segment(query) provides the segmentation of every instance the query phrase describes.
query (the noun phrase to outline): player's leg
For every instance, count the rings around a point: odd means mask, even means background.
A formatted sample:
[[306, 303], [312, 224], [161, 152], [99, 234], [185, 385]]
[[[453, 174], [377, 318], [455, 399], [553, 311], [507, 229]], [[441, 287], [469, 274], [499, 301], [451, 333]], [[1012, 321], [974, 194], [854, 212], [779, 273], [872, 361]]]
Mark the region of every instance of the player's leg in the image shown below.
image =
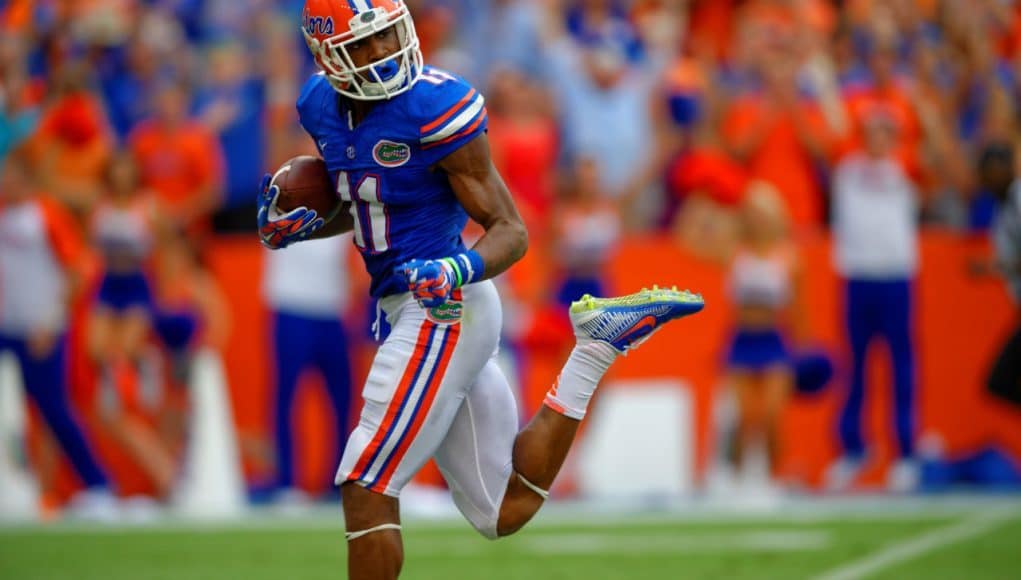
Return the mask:
[[840, 416], [839, 430], [844, 453], [849, 459], [860, 460], [864, 454], [865, 450], [862, 434], [861, 417], [865, 386], [865, 365], [868, 347], [875, 330], [872, 302], [872, 284], [868, 282], [849, 280], [847, 286], [846, 325], [852, 358], [852, 369], [847, 398]]
[[781, 415], [793, 389], [794, 377], [790, 367], [784, 364], [779, 364], [772, 366], [765, 370], [762, 380], [763, 408], [763, 427], [765, 436], [770, 469], [773, 476], [776, 476], [778, 472], [780, 452], [780, 429]]
[[851, 351], [852, 367], [845, 401], [838, 422], [838, 433], [843, 455], [828, 468], [825, 478], [827, 488], [834, 490], [845, 490], [853, 484], [863, 466], [865, 446], [862, 434], [862, 408], [864, 403], [866, 359], [869, 344], [875, 331], [873, 300], [873, 282], [849, 279], [846, 283], [845, 304], [845, 319], [847, 338]]
[[915, 417], [915, 370], [914, 351], [911, 338], [911, 284], [909, 280], [895, 280], [883, 283], [883, 292], [881, 306], [881, 331], [889, 346], [893, 370], [894, 420], [899, 447], [899, 456], [887, 474], [887, 489], [896, 492], [912, 492], [918, 487], [920, 467], [914, 457]]
[[[100, 382], [98, 396], [95, 402], [99, 424], [103, 431], [134, 460], [154, 485], [159, 496], [164, 498], [171, 492], [177, 467], [173, 454], [158, 432], [137, 415], [138, 407], [134, 401], [151, 410], [159, 399], [162, 380], [158, 365], [145, 360], [144, 345], [148, 334], [149, 322], [147, 313], [138, 307], [115, 310], [101, 303], [96, 307], [91, 328], [100, 357], [96, 360], [100, 367]], [[124, 377], [131, 364], [136, 364], [135, 381], [124, 383]]]
[[[455, 292], [453, 302], [439, 309], [423, 309], [407, 294], [386, 298], [380, 303], [393, 329], [377, 353], [362, 392], [364, 401], [358, 424], [349, 437], [335, 481], [342, 486], [349, 552], [348, 572], [351, 579], [392, 578], [399, 570], [403, 555], [400, 541], [397, 499], [403, 487], [436, 451], [445, 437], [471, 386], [497, 347], [501, 322], [499, 299], [492, 283], [472, 284]], [[386, 566], [378, 565], [381, 559], [386, 560]]]
[[116, 359], [117, 313], [105, 305], [100, 303], [95, 305], [89, 315], [87, 326], [87, 351], [91, 361], [96, 367], [98, 374], [100, 393], [108, 393], [113, 391], [115, 381], [113, 361]]
[[141, 418], [130, 412], [124, 407], [124, 400], [115, 393], [109, 393], [103, 402], [101, 415], [102, 425], [107, 435], [126, 451], [153, 483], [159, 496], [166, 497], [172, 491], [177, 465], [176, 461], [165, 443], [151, 426]]
[[323, 375], [327, 394], [330, 400], [335, 422], [337, 435], [333, 459], [333, 464], [339, 464], [349, 430], [352, 382], [347, 335], [342, 320], [323, 320], [320, 340], [317, 349], [316, 364]]
[[340, 485], [348, 546], [348, 577], [352, 580], [389, 580], [397, 577], [403, 562], [403, 550], [400, 531], [398, 491], [374, 487], [380, 471], [377, 467], [373, 474], [365, 474], [366, 467], [373, 467], [381, 454], [385, 457], [394, 452], [392, 439], [397, 433], [406, 434], [408, 420], [401, 420], [406, 410], [410, 383], [417, 382], [418, 369], [424, 364], [434, 346], [423, 318], [411, 316], [413, 305], [397, 310], [402, 313], [387, 339], [378, 349], [362, 391], [364, 403], [357, 426], [349, 435], [335, 480]]
[[901, 459], [914, 457], [915, 407], [915, 371], [914, 350], [911, 338], [911, 285], [908, 280], [884, 282], [882, 306], [881, 330], [889, 346], [893, 371], [895, 411], [895, 423]]
[[275, 389], [273, 419], [273, 429], [276, 459], [276, 491], [284, 491], [294, 487], [293, 464], [293, 447], [291, 423], [291, 413], [301, 370], [307, 367], [313, 354], [314, 337], [310, 329], [310, 322], [305, 318], [278, 311], [274, 314], [273, 340], [275, 371]]
[[479, 533], [490, 539], [498, 538], [497, 527], [499, 515], [513, 470], [511, 457], [515, 438], [518, 434], [519, 424], [515, 398], [505, 377], [495, 360], [490, 360], [480, 373], [476, 382], [468, 393], [435, 456], [436, 462], [449, 486], [455, 503], [461, 512]]
[[397, 498], [371, 491], [354, 482], [346, 482], [340, 487], [347, 535], [348, 580], [391, 580], [397, 578], [403, 563], [403, 546], [400, 531], [399, 503]]
[[[521, 461], [533, 473], [541, 472], [527, 459], [516, 456], [516, 439], [520, 438], [515, 400], [506, 379], [494, 361], [490, 361], [479, 375], [478, 380], [468, 393], [435, 456], [437, 464], [449, 486], [455, 503], [465, 517], [483, 536], [492, 539], [512, 533], [525, 524], [540, 508], [544, 499], [515, 475], [514, 461]], [[552, 475], [535, 479], [548, 486], [564, 461], [579, 422], [543, 408], [526, 429], [536, 433], [524, 440], [537, 445], [522, 452], [536, 455], [544, 472]]]
[[143, 406], [151, 410], [157, 406], [161, 394], [163, 379], [162, 361], [159, 353], [148, 344], [152, 326], [149, 305], [137, 304], [124, 310], [118, 320], [117, 334], [119, 343], [118, 352], [133, 366], [137, 380], [138, 397]]
[[[571, 418], [545, 405], [525, 429], [518, 433], [518, 417], [514, 397], [502, 372], [494, 360], [489, 360], [468, 392], [435, 455], [436, 461], [451, 489], [456, 505], [473, 526], [484, 536], [491, 539], [512, 533], [525, 524], [540, 509], [546, 494], [540, 485], [549, 486], [560, 469], [576, 433], [580, 418]], [[579, 332], [579, 342], [583, 345], [572, 355], [575, 363], [567, 363], [560, 383], [583, 380], [598, 382], [604, 368], [578, 368], [581, 361], [603, 347], [585, 348], [595, 341], [584, 331]], [[620, 350], [605, 344], [614, 354], [604, 352], [612, 362], [618, 352], [625, 350], [668, 319], [701, 309], [701, 299], [689, 295], [679, 304], [671, 305], [658, 323], [644, 333], [618, 343]], [[677, 295], [666, 294], [643, 297], [636, 303], [649, 307], [656, 303], [681, 302]], [[597, 303], [599, 316], [612, 304]], [[576, 322], [592, 321], [593, 315], [576, 317]], [[588, 312], [590, 308], [582, 308], [575, 314]], [[525, 477], [522, 473], [532, 474], [532, 479]], [[630, 326], [619, 330], [624, 333]]]
[[101, 304], [97, 304], [90, 313], [87, 328], [87, 349], [90, 357], [98, 366], [113, 358], [115, 339], [116, 314], [110, 309]]
[[121, 312], [116, 321], [116, 354], [132, 361], [139, 360], [150, 331], [150, 318], [148, 310], [138, 307], [130, 307]]
[[739, 474], [743, 466], [746, 444], [751, 425], [751, 416], [750, 395], [753, 391], [756, 369], [760, 368], [761, 358], [757, 342], [758, 333], [739, 327], [734, 334], [726, 358], [723, 383], [729, 392], [729, 396], [734, 405], [732, 424], [725, 427], [725, 435], [720, 441], [726, 458], [734, 474]]
[[59, 336], [48, 353], [33, 353], [22, 344], [16, 350], [22, 370], [23, 382], [27, 394], [34, 402], [84, 484], [89, 488], [106, 488], [108, 483], [105, 474], [98, 464], [72, 412], [67, 394], [66, 373], [66, 338]]
[[501, 506], [497, 529], [500, 536], [515, 532], [531, 519], [548, 496], [548, 490], [562, 466], [599, 381], [617, 357], [638, 346], [669, 321], [702, 310], [702, 298], [686, 291], [654, 289], [612, 299], [598, 299], [587, 296], [572, 304], [570, 315], [577, 339], [577, 343], [539, 411], [514, 440], [512, 455], [513, 474], [510, 479]]
[[757, 376], [755, 372], [745, 369], [737, 368], [728, 373], [727, 384], [734, 394], [737, 405], [736, 421], [728, 445], [727, 453], [735, 474], [740, 474], [743, 468], [750, 435], [754, 426], [754, 396]]

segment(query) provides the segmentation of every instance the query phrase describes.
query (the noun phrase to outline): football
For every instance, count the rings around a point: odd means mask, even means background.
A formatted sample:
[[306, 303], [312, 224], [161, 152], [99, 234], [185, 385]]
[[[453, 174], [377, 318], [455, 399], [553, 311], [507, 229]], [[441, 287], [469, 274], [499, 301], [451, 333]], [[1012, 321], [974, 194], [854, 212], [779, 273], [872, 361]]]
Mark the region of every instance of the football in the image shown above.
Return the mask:
[[330, 216], [340, 202], [334, 188], [324, 161], [317, 157], [301, 155], [287, 161], [274, 173], [272, 184], [278, 186], [280, 190], [277, 206], [280, 211], [285, 213], [301, 206], [314, 210], [322, 217]]

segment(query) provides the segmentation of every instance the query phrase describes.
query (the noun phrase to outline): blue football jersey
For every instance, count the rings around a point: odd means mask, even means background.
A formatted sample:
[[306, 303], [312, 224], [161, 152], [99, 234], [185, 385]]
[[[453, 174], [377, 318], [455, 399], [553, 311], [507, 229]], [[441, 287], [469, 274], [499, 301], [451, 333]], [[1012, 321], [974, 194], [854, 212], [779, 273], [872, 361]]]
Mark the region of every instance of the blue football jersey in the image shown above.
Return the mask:
[[413, 88], [391, 99], [378, 102], [360, 124], [352, 127], [350, 103], [333, 90], [323, 74], [314, 75], [306, 82], [297, 104], [301, 125], [315, 141], [341, 199], [351, 203], [351, 214], [354, 219], [354, 242], [362, 255], [371, 278], [370, 294], [380, 297], [407, 291], [406, 283], [392, 271], [395, 267], [411, 259], [438, 259], [466, 251], [461, 236], [468, 217], [455, 196], [445, 173], [434, 168], [436, 163], [486, 130], [487, 116], [482, 95], [460, 78], [427, 65]]

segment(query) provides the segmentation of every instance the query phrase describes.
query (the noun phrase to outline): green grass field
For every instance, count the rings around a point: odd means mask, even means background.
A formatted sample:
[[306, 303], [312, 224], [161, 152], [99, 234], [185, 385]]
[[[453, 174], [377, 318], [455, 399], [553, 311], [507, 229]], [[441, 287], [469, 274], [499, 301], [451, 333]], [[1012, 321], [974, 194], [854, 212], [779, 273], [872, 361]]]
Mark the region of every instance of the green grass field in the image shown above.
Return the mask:
[[[803, 511], [785, 516], [744, 518], [722, 517], [647, 516], [578, 519], [550, 516], [514, 537], [490, 543], [459, 522], [406, 521], [404, 579], [484, 580], [623, 579], [771, 579], [823, 578], [830, 580], [865, 577], [891, 579], [1021, 579], [1021, 513], [1014, 504], [951, 513], [916, 511], [904, 514], [873, 512], [812, 515]], [[76, 524], [0, 528], [0, 578], [7, 580], [62, 579], [131, 580], [160, 579], [260, 580], [265, 579], [344, 579], [344, 546], [339, 519], [318, 517], [304, 520], [271, 520], [263, 519], [211, 526], [177, 523], [132, 527], [101, 527]]]

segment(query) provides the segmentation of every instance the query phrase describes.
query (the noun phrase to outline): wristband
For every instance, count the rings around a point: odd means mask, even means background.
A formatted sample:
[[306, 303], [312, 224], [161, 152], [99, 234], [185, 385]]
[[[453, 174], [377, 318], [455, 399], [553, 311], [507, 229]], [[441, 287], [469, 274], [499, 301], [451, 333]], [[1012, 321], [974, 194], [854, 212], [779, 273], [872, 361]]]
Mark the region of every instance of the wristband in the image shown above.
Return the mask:
[[484, 263], [480, 254], [474, 250], [469, 250], [465, 252], [452, 257], [445, 258], [442, 260], [452, 267], [456, 277], [456, 287], [460, 287], [481, 280], [484, 274]]

